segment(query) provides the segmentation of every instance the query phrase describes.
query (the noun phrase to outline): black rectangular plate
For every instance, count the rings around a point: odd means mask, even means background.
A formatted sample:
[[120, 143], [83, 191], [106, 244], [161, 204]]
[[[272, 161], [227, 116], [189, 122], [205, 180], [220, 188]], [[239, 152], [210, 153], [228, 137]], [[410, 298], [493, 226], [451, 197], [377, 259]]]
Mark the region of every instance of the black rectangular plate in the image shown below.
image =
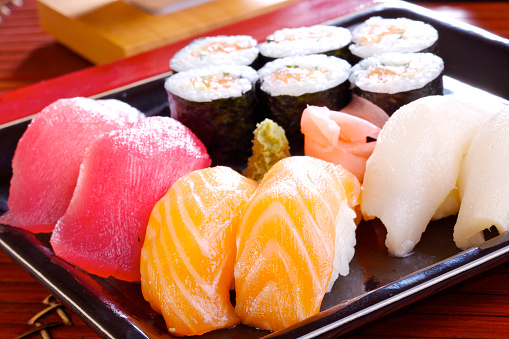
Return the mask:
[[[338, 279], [332, 291], [325, 296], [320, 314], [285, 331], [271, 334], [281, 338], [310, 337], [330, 337], [348, 332], [373, 320], [505, 262], [509, 259], [509, 234], [503, 234], [487, 242], [482, 246], [459, 252], [452, 240], [452, 228], [456, 218], [452, 217], [430, 224], [412, 255], [404, 258], [388, 257], [384, 244], [385, 228], [378, 221], [362, 222], [357, 231], [356, 255], [352, 261], [349, 275]], [[101, 336], [115, 338], [169, 338], [163, 318], [154, 312], [143, 299], [139, 284], [92, 276], [56, 257], [50, 247], [48, 234], [35, 235], [13, 227], [0, 224], [0, 248], [70, 309], [78, 315]], [[327, 23], [339, 26], [350, 27], [375, 15], [391, 18], [405, 17], [430, 23], [439, 31], [439, 53], [445, 64], [445, 93], [479, 92], [476, 87], [503, 99], [509, 99], [509, 71], [507, 65], [509, 41], [469, 25], [437, 19], [431, 11], [403, 2], [394, 2], [373, 7]], [[135, 106], [148, 115], [169, 115], [167, 97], [163, 86], [165, 75], [99, 96], [103, 98], [116, 98]], [[0, 212], [6, 212], [12, 159], [17, 142], [28, 125], [29, 119], [0, 126]], [[260, 338], [270, 333], [242, 325], [229, 329], [216, 331], [200, 336], [204, 338]]]

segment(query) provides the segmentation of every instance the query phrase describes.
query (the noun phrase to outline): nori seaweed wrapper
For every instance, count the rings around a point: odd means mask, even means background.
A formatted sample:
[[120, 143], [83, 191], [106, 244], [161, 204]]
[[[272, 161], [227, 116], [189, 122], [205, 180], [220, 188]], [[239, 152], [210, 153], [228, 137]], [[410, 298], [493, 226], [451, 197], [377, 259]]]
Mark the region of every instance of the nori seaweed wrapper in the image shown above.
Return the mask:
[[189, 101], [171, 93], [168, 94], [171, 116], [191, 129], [205, 145], [214, 165], [227, 165], [237, 168], [245, 165], [251, 153], [252, 140], [252, 134], [257, 122], [261, 120], [257, 113], [257, 102], [254, 89], [246, 92], [240, 97], [213, 100], [209, 102], [197, 102]]
[[356, 94], [372, 102], [384, 110], [388, 115], [392, 115], [400, 107], [420, 98], [433, 95], [443, 95], [443, 74], [440, 74], [439, 76], [421, 88], [413, 90], [391, 94], [385, 93], [380, 93], [365, 91], [357, 87], [353, 90]]
[[418, 52], [421, 53], [431, 53], [436, 55], [439, 56], [438, 41], [437, 39], [431, 46], [420, 51]]
[[337, 50], [335, 50], [326, 52], [323, 54], [330, 56], [334, 56], [345, 60], [351, 64], [352, 65], [353, 65], [358, 61], [358, 57], [352, 54], [352, 53], [349, 48], [349, 44]]
[[293, 154], [299, 154], [303, 153], [304, 143], [304, 136], [301, 131], [300, 124], [302, 114], [308, 105], [319, 106], [325, 106], [332, 110], [339, 110], [345, 107], [351, 100], [352, 93], [350, 89], [350, 82], [347, 80], [337, 86], [323, 91], [312, 93], [308, 93], [298, 96], [284, 95], [272, 96], [260, 89], [259, 90], [260, 107], [265, 113], [267, 118], [270, 118], [284, 128], [287, 137]]

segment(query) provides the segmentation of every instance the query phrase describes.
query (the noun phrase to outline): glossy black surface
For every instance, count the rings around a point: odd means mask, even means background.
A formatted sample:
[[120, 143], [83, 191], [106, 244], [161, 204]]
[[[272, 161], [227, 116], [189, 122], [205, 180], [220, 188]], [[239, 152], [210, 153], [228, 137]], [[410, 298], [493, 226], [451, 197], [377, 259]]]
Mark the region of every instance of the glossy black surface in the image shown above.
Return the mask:
[[[347, 332], [431, 294], [455, 284], [509, 259], [509, 236], [505, 234], [488, 242], [482, 247], [459, 253], [452, 240], [452, 228], [456, 219], [452, 217], [430, 224], [421, 241], [412, 254], [404, 258], [388, 257], [384, 244], [385, 230], [379, 221], [363, 222], [358, 229], [356, 254], [351, 264], [351, 273], [337, 281], [332, 291], [324, 297], [321, 314], [283, 333], [273, 333], [283, 338], [302, 336], [327, 338]], [[0, 225], [0, 247], [12, 258], [103, 337], [153, 338], [168, 337], [163, 319], [153, 311], [143, 299], [139, 284], [91, 276], [54, 256], [49, 243], [49, 234], [35, 235], [16, 228]], [[384, 5], [337, 20], [334, 25], [349, 27], [374, 15], [386, 17], [406, 17], [431, 23], [439, 32], [439, 55], [445, 60], [446, 94], [471, 90], [466, 84], [483, 89], [502, 98], [509, 99], [509, 76], [507, 67], [508, 41], [467, 25], [446, 22], [435, 19], [430, 11], [403, 2], [396, 5]], [[169, 115], [168, 105], [162, 77], [103, 97], [120, 99], [140, 109], [148, 115]], [[6, 211], [11, 168], [10, 164], [16, 144], [29, 122], [20, 122], [0, 129], [0, 212]], [[217, 331], [201, 336], [205, 338], [259, 338], [270, 333], [242, 325], [230, 329]]]

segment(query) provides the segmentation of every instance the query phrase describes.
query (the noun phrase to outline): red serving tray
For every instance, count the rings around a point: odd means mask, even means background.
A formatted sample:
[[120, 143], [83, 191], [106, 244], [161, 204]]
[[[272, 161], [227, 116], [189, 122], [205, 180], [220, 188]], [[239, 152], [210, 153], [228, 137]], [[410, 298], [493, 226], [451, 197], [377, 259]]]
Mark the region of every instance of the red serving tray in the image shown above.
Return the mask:
[[[355, 257], [351, 264], [351, 274], [340, 278], [331, 292], [326, 295], [319, 314], [286, 330], [270, 334], [279, 338], [329, 338], [346, 333], [376, 319], [483, 272], [509, 260], [509, 232], [476, 247], [459, 252], [452, 240], [453, 217], [430, 224], [413, 255], [403, 258], [389, 258], [383, 245], [383, 226], [375, 222], [363, 222], [359, 227]], [[345, 7], [332, 1], [307, 0], [289, 7], [289, 12], [277, 11], [246, 22], [216, 30], [210, 34], [243, 34], [250, 33], [258, 39], [278, 28], [327, 22], [331, 24], [349, 27], [364, 20], [369, 16], [404, 17], [430, 22], [439, 32], [439, 51], [446, 65], [444, 82], [445, 94], [460, 93], [480, 88], [509, 102], [509, 70], [506, 66], [509, 49], [509, 41], [469, 25], [441, 20], [431, 11], [400, 1], [391, 2], [384, 5], [362, 7], [362, 1], [347, 1]], [[20, 229], [0, 224], [0, 248], [99, 334], [104, 337], [155, 338], [169, 338], [162, 317], [154, 312], [142, 298], [139, 284], [128, 283], [114, 279], [103, 279], [88, 274], [55, 256], [48, 242], [48, 235], [35, 235]], [[163, 84], [169, 57], [187, 42], [181, 42], [158, 50], [107, 65], [92, 68], [0, 96], [0, 112], [6, 121], [28, 117], [57, 98], [77, 95], [116, 98], [126, 101], [149, 115], [160, 114], [169, 110]], [[8, 192], [10, 164], [16, 143], [26, 127], [29, 119], [0, 125], [0, 205], [5, 211]], [[269, 333], [242, 325], [212, 332], [200, 338], [261, 338]], [[372, 275], [365, 282], [364, 272]], [[353, 289], [348, 287], [362, 288], [362, 293]], [[282, 20], [288, 14], [288, 20]]]

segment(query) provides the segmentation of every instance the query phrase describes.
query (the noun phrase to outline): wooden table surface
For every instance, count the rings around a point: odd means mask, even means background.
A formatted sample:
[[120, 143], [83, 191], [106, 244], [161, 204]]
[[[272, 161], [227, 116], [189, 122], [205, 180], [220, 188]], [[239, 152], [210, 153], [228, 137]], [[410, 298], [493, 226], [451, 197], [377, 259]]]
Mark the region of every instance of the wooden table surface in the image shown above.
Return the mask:
[[[402, 337], [409, 338], [509, 338], [509, 262], [481, 276], [475, 277], [450, 289], [432, 296], [392, 314], [375, 321], [349, 334], [346, 338]], [[35, 0], [24, 0], [24, 4], [18, 8], [13, 7], [11, 16], [4, 17], [0, 27], [0, 94], [76, 71], [93, 67], [91, 63], [57, 43], [53, 37], [43, 32], [39, 24], [36, 4]], [[28, 324], [30, 317], [47, 307], [42, 302], [48, 294], [46, 290], [0, 251], [0, 338], [14, 338], [34, 327]], [[483, 1], [475, 2], [419, 2], [418, 4], [482, 28], [509, 39], [509, 2], [504, 1], [492, 2]], [[48, 329], [52, 338], [97, 338], [96, 334], [76, 316], [67, 310], [66, 314], [71, 318], [72, 326], [61, 326]], [[46, 323], [61, 322], [61, 318], [53, 311], [40, 322]], [[42, 337], [40, 332], [29, 337], [32, 338]]]

